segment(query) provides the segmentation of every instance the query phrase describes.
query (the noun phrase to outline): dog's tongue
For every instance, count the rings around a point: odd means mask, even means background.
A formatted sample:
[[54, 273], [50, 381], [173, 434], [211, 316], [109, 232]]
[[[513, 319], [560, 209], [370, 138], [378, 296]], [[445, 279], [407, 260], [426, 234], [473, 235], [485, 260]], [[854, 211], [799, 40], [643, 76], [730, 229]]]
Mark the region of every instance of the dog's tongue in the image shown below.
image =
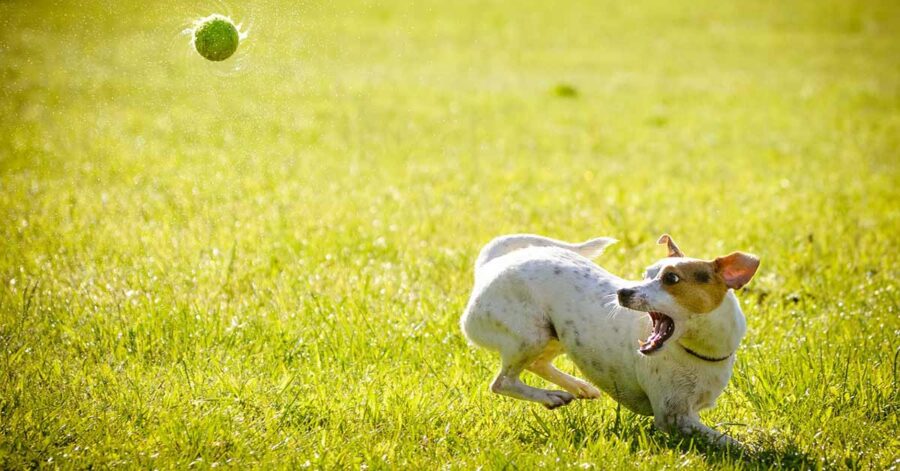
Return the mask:
[[646, 354], [651, 353], [661, 348], [666, 340], [671, 336], [674, 331], [674, 323], [671, 318], [659, 312], [652, 311], [647, 314], [649, 314], [653, 324], [651, 333], [647, 340], [641, 343], [640, 352]]

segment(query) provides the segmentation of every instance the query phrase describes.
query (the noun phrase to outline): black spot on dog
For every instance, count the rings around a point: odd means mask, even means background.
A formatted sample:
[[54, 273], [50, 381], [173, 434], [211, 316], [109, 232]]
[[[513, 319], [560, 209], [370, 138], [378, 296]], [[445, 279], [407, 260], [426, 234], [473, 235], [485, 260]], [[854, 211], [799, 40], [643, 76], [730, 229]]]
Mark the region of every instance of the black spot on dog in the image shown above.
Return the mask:
[[554, 274], [556, 275], [560, 275], [561, 273], [561, 269], [559, 267], [555, 267], [553, 271]]
[[696, 273], [695, 274], [695, 280], [698, 282], [702, 283], [706, 283], [710, 281], [711, 277], [709, 273], [705, 271], [700, 271]]

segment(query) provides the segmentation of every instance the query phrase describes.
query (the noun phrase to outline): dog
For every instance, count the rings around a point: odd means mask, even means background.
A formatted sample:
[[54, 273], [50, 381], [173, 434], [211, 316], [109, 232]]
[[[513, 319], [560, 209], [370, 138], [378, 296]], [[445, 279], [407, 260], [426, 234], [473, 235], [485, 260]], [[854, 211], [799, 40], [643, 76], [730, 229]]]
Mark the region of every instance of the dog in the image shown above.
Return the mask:
[[[698, 411], [712, 407], [731, 377], [737, 348], [746, 330], [745, 319], [734, 291], [749, 283], [760, 265], [758, 257], [738, 251], [709, 261], [686, 257], [666, 233], [657, 242], [666, 245], [668, 255], [648, 268], [642, 281], [631, 282], [611, 274], [589, 260], [600, 255], [616, 239], [600, 237], [577, 245], [535, 235], [519, 234], [496, 238], [482, 249], [476, 261], [474, 288], [461, 319], [461, 329], [472, 343], [500, 353], [501, 369], [489, 387], [495, 393], [542, 404], [551, 410], [577, 399], [599, 398], [601, 390], [627, 408], [639, 414], [654, 416], [654, 424], [662, 431], [701, 435], [717, 444], [740, 446], [734, 439], [700, 423]], [[565, 352], [591, 383], [559, 371], [551, 361]], [[546, 390], [524, 384], [519, 375], [526, 369], [564, 390]]]

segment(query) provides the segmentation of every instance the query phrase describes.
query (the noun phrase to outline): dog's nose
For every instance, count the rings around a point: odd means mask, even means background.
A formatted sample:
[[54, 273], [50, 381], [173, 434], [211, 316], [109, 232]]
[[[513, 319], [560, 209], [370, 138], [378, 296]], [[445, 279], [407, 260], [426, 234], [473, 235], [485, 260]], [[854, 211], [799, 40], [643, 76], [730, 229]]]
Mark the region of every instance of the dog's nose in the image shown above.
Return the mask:
[[620, 305], [624, 305], [627, 304], [635, 293], [635, 289], [626, 288], [622, 288], [617, 291], [618, 299]]

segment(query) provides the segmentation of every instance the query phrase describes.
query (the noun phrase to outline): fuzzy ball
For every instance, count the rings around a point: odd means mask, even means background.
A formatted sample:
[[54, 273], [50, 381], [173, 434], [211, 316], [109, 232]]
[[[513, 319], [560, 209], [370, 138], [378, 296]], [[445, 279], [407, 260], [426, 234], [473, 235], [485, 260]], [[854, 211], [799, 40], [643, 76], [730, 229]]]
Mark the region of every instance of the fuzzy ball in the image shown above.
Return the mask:
[[210, 61], [222, 61], [232, 56], [238, 47], [240, 39], [238, 29], [230, 19], [221, 15], [212, 15], [198, 21], [194, 29], [193, 38], [193, 44], [198, 53]]

